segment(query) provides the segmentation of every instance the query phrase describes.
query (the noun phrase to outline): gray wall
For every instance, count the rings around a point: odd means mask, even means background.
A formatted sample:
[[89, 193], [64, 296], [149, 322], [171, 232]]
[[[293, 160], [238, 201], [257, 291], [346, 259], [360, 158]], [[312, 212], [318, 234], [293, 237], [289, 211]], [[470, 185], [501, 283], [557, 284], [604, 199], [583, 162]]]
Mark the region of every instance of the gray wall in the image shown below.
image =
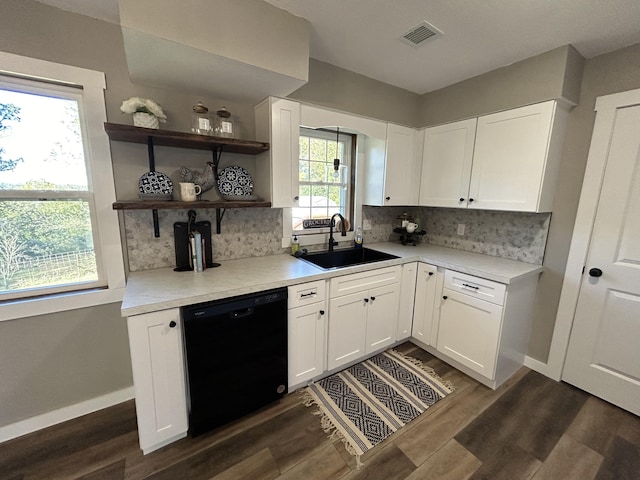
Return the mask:
[[[0, 426], [132, 385], [125, 322], [120, 317], [118, 304], [0, 323]], [[320, 62], [311, 61], [309, 83], [292, 94], [292, 98], [411, 126], [430, 125], [560, 96], [576, 99], [581, 61], [572, 48], [565, 47], [421, 97]], [[152, 98], [162, 105], [170, 119], [165, 128], [185, 131], [189, 130], [191, 106], [201, 100], [213, 110], [224, 104], [233, 113], [239, 137], [254, 138], [253, 106], [132, 84], [128, 77], [121, 32], [118, 26], [69, 13], [29, 0], [3, 0], [0, 21], [0, 48], [9, 52], [106, 72], [107, 88], [105, 95], [109, 122], [130, 123], [132, 119], [119, 113], [121, 101], [134, 95]], [[553, 299], [559, 293], [593, 122], [593, 102], [597, 95], [640, 87], [640, 45], [586, 61], [581, 104], [571, 113], [556, 204], [552, 217], [545, 263], [548, 269], [539, 295]], [[113, 147], [112, 155], [118, 195], [128, 195], [139, 176], [146, 171], [144, 147]], [[537, 319], [529, 353], [542, 360], [546, 358], [557, 302], [553, 300], [536, 308]], [[178, 165], [202, 166], [202, 157], [168, 149], [159, 155], [159, 168], [174, 168]], [[243, 215], [227, 215], [224, 222], [238, 242], [242, 240]], [[391, 224], [396, 212], [390, 215], [371, 208], [366, 211], [382, 224]], [[167, 242], [167, 238], [155, 239], [150, 236], [136, 242]], [[389, 228], [383, 226], [376, 235], [382, 239]]]

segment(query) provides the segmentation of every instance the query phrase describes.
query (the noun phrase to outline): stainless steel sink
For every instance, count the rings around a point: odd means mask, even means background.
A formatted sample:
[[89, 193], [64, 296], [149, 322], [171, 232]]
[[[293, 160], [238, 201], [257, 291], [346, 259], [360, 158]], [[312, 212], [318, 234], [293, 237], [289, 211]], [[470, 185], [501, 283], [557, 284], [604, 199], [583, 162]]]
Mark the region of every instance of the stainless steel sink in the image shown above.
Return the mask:
[[309, 253], [298, 258], [311, 263], [324, 269], [331, 269], [375, 262], [399, 258], [394, 255], [366, 248], [352, 249], [335, 250], [331, 252], [326, 251]]

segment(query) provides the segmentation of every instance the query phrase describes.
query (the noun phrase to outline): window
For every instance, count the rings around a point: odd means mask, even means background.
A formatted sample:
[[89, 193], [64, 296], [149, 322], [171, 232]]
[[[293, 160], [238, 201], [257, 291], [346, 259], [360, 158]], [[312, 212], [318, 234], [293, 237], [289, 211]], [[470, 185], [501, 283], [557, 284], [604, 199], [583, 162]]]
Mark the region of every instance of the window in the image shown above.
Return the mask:
[[[108, 142], [102, 126], [106, 118], [104, 103], [104, 77], [102, 73], [2, 53], [0, 57], [0, 131], [0, 302], [0, 320], [76, 308], [121, 300], [124, 276], [117, 218], [110, 207], [115, 198]], [[71, 291], [82, 295], [82, 301], [69, 297]], [[48, 301], [47, 305], [34, 306], [36, 301]]]
[[[309, 233], [318, 233], [322, 231], [317, 229], [304, 229], [303, 224], [304, 220], [316, 220], [329, 219], [334, 213], [339, 213], [348, 220], [352, 220], [354, 208], [353, 195], [353, 170], [352, 166], [353, 144], [352, 136], [335, 132], [301, 128], [299, 140], [299, 207], [292, 209], [291, 222], [293, 232], [298, 234]], [[339, 159], [339, 165], [334, 164], [335, 159]]]

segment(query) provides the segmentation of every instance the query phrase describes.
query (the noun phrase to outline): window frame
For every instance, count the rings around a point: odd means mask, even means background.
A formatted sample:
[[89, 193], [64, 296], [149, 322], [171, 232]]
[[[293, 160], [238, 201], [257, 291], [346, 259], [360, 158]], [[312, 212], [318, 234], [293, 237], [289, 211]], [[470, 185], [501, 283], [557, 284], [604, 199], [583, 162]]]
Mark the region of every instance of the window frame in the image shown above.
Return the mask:
[[[0, 74], [25, 80], [25, 84], [35, 81], [77, 88], [82, 100], [80, 106], [80, 119], [83, 125], [88, 182], [88, 190], [92, 195], [95, 219], [92, 223], [96, 256], [105, 286], [100, 287], [12, 300], [8, 299], [0, 302], [0, 321], [10, 320], [122, 301], [125, 285], [124, 259], [118, 217], [112, 206], [116, 198], [109, 141], [103, 126], [107, 119], [104, 92], [106, 86], [105, 73], [7, 53], [0, 51]], [[14, 190], [8, 198], [15, 198]]]
[[[351, 199], [353, 206], [353, 219], [349, 220], [351, 224], [346, 237], [334, 237], [340, 242], [354, 241], [355, 235], [355, 228], [360, 224], [362, 217], [362, 186], [358, 179], [360, 178], [361, 160], [364, 155], [364, 136], [360, 134], [341, 128], [340, 134], [352, 135], [352, 147], [350, 163], [351, 173], [350, 175], [352, 187], [351, 192]], [[294, 232], [292, 226], [292, 207], [283, 208], [283, 229], [282, 248], [289, 248], [293, 236], [296, 235], [301, 246], [314, 246], [328, 243], [329, 235], [329, 228], [318, 229], [314, 229], [308, 233], [299, 234], [297, 230]], [[296, 171], [298, 171], [299, 165], [299, 158], [296, 161]], [[311, 129], [308, 127], [300, 126], [302, 128]]]

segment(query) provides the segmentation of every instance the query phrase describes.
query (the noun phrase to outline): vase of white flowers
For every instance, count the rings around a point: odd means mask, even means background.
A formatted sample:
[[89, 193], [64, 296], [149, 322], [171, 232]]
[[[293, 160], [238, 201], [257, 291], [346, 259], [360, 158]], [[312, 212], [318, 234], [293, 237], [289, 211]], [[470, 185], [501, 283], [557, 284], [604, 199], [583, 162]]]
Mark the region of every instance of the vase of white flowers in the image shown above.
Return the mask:
[[162, 109], [157, 103], [152, 100], [138, 97], [133, 97], [123, 102], [120, 108], [123, 113], [133, 114], [133, 120], [134, 126], [157, 129], [159, 126], [159, 122], [166, 122], [167, 118]]

